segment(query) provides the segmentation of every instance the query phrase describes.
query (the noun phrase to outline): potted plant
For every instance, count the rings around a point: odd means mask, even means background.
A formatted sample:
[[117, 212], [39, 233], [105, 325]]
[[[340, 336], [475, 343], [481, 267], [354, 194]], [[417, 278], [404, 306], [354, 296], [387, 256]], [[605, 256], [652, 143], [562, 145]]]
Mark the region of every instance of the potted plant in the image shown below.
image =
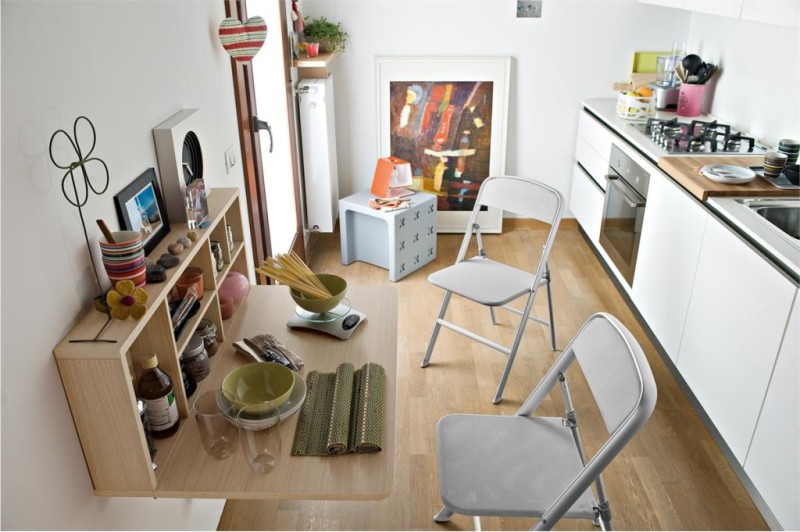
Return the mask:
[[335, 52], [342, 53], [344, 52], [348, 34], [342, 30], [340, 22], [334, 23], [328, 20], [324, 17], [319, 17], [305, 21], [304, 34], [306, 42], [315, 42], [320, 43], [320, 52]]

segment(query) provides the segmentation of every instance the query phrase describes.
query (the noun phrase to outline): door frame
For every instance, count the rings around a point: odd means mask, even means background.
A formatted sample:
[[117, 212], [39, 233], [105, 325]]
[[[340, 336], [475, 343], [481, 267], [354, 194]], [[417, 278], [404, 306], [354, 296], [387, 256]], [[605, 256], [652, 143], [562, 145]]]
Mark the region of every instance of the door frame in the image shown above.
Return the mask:
[[[265, 185], [260, 143], [260, 133], [253, 128], [253, 118], [257, 116], [257, 110], [251, 62], [241, 62], [231, 58], [232, 77], [235, 99], [237, 123], [241, 148], [247, 210], [253, 254], [254, 265], [258, 265], [272, 254], [266, 198], [268, 192]], [[292, 176], [295, 193], [295, 205], [297, 225], [292, 250], [305, 260], [305, 248], [300, 200], [300, 185], [297, 170], [298, 166], [297, 149], [295, 138], [296, 127], [294, 110], [295, 99], [289, 71], [291, 60], [291, 49], [287, 28], [287, 15], [285, 2], [280, 0], [281, 18], [279, 31], [288, 57], [284, 58], [284, 76], [287, 81], [286, 94], [289, 116], [290, 143], [292, 156]], [[223, 0], [226, 17], [235, 18], [243, 22], [247, 20], [247, 0]], [[272, 284], [272, 279], [257, 273], [256, 278], [257, 284]]]

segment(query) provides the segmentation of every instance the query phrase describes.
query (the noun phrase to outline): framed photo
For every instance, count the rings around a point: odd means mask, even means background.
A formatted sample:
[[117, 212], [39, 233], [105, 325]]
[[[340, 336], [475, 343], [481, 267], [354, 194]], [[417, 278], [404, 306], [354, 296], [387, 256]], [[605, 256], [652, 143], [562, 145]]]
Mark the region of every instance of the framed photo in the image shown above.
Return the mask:
[[121, 230], [130, 230], [142, 232], [143, 237], [145, 254], [149, 254], [170, 230], [169, 222], [166, 216], [166, 212], [157, 177], [154, 168], [149, 168], [131, 183], [114, 196], [115, 205]]
[[207, 195], [203, 179], [197, 179], [186, 186], [185, 193], [185, 204], [187, 221], [189, 229], [195, 229], [200, 227], [201, 223], [205, 220], [208, 215]]
[[[376, 57], [376, 66], [379, 157], [394, 156], [410, 162], [414, 184], [409, 188], [437, 195], [437, 226], [439, 232], [464, 233], [481, 183], [489, 175], [503, 175], [505, 171], [506, 138], [511, 58], [507, 57]], [[490, 208], [479, 215], [478, 222], [483, 233], [498, 233], [502, 231], [502, 210]]]

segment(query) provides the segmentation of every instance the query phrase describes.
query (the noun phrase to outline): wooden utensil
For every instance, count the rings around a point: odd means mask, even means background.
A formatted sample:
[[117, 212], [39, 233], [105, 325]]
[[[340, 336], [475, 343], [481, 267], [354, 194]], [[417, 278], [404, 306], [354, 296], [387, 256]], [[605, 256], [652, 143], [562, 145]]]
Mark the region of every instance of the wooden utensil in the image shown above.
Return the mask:
[[111, 232], [106, 224], [103, 219], [97, 219], [96, 222], [108, 243], [116, 243], [114, 238]]

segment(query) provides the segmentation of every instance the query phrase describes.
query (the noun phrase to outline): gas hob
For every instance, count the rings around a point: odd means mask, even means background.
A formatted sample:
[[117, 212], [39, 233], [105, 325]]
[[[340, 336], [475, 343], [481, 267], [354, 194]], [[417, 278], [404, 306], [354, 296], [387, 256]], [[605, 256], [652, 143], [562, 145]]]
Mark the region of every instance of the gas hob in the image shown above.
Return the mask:
[[650, 118], [647, 123], [637, 124], [631, 124], [633, 128], [647, 137], [660, 148], [665, 151], [665, 155], [685, 155], [689, 154], [693, 156], [706, 155], [757, 155], [765, 153], [765, 149], [757, 145], [754, 138], [745, 136], [740, 132], [733, 131], [730, 125], [713, 121], [694, 120], [690, 122], [679, 122], [677, 118], [668, 119]]

